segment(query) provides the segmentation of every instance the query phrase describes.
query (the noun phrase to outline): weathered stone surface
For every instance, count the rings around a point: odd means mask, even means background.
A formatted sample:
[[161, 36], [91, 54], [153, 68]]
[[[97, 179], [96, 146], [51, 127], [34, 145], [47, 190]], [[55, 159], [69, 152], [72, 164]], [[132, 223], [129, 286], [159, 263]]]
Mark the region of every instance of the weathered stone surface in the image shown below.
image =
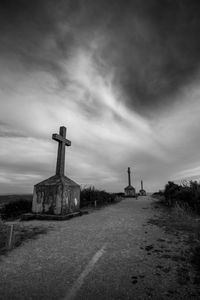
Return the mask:
[[35, 213], [63, 214], [66, 214], [74, 212], [79, 211], [80, 205], [80, 186], [66, 176], [61, 176], [55, 175], [35, 185], [34, 188], [33, 200], [32, 211]]
[[125, 187], [124, 192], [125, 190], [125, 196], [135, 197], [136, 195], [135, 188], [134, 187], [130, 185], [130, 186]]

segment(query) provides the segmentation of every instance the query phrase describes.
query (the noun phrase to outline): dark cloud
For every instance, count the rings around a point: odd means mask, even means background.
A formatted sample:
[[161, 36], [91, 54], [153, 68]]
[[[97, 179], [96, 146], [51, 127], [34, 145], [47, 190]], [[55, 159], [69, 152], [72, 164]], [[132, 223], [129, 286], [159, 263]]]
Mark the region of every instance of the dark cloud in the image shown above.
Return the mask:
[[[21, 60], [26, 68], [33, 69], [42, 69], [50, 72], [56, 76], [63, 85], [66, 79], [63, 68], [63, 60], [73, 55], [73, 50], [79, 47], [85, 47], [94, 52], [94, 58], [100, 70], [104, 74], [112, 68], [114, 75], [114, 83], [123, 90], [128, 105], [141, 111], [150, 108], [156, 109], [164, 105], [163, 99], [175, 93], [179, 88], [192, 80], [199, 68], [200, 50], [200, 39], [199, 35], [200, 29], [200, 2], [196, 0], [139, 0], [131, 1], [113, 0], [85, 1], [70, 0], [66, 1], [42, 0], [29, 1], [25, 0], [8, 0], [0, 2], [0, 56]], [[90, 49], [90, 42], [96, 37], [101, 37], [96, 49]]]
[[108, 39], [108, 49], [112, 50], [105, 55], [116, 69], [117, 81], [123, 88], [125, 92], [129, 97], [130, 104], [142, 106], [150, 106], [156, 109], [159, 105], [163, 105], [162, 98], [176, 92], [178, 88], [194, 79], [195, 73], [199, 70], [200, 48], [200, 39], [199, 37], [200, 23], [199, 15], [200, 11], [200, 3], [197, 1], [178, 1], [140, 1], [140, 5], [134, 10], [127, 12], [118, 21], [118, 25], [111, 28], [111, 40]]

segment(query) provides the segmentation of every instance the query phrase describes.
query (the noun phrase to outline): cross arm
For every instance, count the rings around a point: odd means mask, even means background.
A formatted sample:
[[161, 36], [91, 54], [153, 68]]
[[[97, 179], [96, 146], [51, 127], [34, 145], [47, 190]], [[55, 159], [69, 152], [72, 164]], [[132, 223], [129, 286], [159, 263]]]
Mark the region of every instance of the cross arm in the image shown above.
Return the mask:
[[57, 141], [59, 142], [63, 142], [66, 144], [64, 145], [71, 146], [71, 141], [70, 141], [67, 139], [58, 134], [54, 133], [56, 134], [52, 134], [52, 139]]

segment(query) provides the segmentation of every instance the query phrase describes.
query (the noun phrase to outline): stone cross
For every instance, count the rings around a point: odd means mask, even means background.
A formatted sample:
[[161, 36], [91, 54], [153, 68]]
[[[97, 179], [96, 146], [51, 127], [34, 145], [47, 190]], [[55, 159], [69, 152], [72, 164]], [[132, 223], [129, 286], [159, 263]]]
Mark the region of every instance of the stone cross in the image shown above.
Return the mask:
[[54, 134], [52, 135], [52, 139], [58, 142], [58, 146], [57, 161], [56, 171], [56, 175], [60, 176], [64, 176], [65, 157], [65, 146], [71, 146], [71, 141], [67, 140], [66, 137], [66, 127], [62, 126], [61, 128], [60, 126], [59, 134]]
[[128, 167], [128, 172], [127, 170], [128, 174], [128, 178], [129, 186], [131, 185], [131, 179], [130, 172], [131, 174], [130, 167]]

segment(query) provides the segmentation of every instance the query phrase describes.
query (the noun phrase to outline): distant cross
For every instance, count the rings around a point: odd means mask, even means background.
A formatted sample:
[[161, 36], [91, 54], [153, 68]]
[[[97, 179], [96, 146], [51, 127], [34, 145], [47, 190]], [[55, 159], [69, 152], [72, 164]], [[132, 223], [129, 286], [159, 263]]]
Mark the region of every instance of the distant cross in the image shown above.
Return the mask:
[[127, 170], [128, 174], [128, 178], [129, 186], [131, 185], [131, 179], [130, 172], [131, 174], [130, 167], [128, 167], [128, 172]]
[[71, 146], [71, 141], [67, 140], [66, 137], [66, 127], [62, 126], [61, 128], [60, 126], [59, 134], [54, 134], [52, 135], [52, 139], [58, 142], [58, 146], [57, 161], [56, 171], [56, 175], [61, 176], [65, 175], [64, 174], [65, 158], [65, 146]]

